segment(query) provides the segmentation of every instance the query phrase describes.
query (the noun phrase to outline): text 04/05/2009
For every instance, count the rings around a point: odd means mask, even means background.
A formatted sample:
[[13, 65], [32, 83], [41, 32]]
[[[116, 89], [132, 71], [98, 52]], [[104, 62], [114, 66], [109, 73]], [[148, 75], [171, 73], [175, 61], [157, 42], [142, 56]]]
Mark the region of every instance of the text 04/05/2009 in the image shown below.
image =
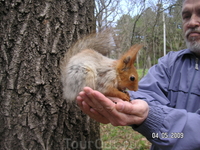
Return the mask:
[[178, 139], [184, 138], [184, 133], [180, 133], [179, 132], [175, 133], [152, 133], [152, 138], [178, 138], [176, 139], [180, 138]]

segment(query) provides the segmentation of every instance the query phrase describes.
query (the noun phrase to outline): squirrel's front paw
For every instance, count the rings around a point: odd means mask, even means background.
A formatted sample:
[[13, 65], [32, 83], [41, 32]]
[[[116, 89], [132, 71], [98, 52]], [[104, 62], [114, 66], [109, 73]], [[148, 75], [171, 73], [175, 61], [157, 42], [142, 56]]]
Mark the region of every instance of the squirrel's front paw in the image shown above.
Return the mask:
[[130, 101], [130, 97], [128, 92], [124, 92], [126, 93], [123, 93], [123, 97], [120, 98], [125, 101]]

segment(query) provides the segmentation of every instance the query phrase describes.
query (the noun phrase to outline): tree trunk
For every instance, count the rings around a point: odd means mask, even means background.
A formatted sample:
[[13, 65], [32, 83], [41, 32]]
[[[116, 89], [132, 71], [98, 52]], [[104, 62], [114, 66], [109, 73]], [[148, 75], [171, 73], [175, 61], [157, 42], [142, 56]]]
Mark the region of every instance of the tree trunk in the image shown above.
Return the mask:
[[70, 105], [62, 97], [62, 89], [60, 79], [60, 74], [59, 63], [65, 52], [71, 45], [76, 40], [81, 36], [89, 33], [95, 30], [94, 11], [94, 0], [34, 0], [0, 0], [0, 90], [0, 150], [45, 150], [92, 149], [100, 149], [99, 130], [99, 124], [91, 120], [80, 111], [76, 104]]

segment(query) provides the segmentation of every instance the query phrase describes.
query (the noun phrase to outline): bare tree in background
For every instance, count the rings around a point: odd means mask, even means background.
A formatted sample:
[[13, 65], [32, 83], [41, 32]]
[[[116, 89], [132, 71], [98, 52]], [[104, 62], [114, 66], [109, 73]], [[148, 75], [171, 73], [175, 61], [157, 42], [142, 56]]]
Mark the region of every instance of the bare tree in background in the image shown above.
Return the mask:
[[97, 26], [97, 30], [100, 31], [101, 31], [107, 28], [112, 27], [114, 23], [116, 20], [116, 18], [119, 13], [119, 8], [120, 0], [95, 0], [96, 5], [95, 10], [95, 14]]
[[62, 90], [60, 80], [60, 76], [59, 63], [65, 52], [71, 45], [76, 40], [81, 36], [85, 35], [95, 30], [94, 10], [94, 0], [83, 1], [75, 0], [68, 1], [64, 0], [55, 1], [47, 0], [38, 0], [34, 1], [26, 0], [15, 0], [9, 1], [0, 0], [0, 107], [0, 150], [48, 150], [91, 149], [89, 150], [101, 149], [99, 137], [99, 124], [91, 120], [80, 111], [76, 104], [70, 105], [62, 97]]

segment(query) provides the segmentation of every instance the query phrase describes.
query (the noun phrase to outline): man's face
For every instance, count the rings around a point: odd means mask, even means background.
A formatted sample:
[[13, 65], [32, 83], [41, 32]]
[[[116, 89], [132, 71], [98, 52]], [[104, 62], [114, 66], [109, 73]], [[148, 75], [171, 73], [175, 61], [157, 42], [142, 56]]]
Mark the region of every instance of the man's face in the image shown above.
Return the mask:
[[186, 43], [189, 49], [198, 55], [200, 55], [200, 0], [185, 0], [184, 4], [183, 2], [182, 15], [183, 25], [183, 29], [185, 36]]

